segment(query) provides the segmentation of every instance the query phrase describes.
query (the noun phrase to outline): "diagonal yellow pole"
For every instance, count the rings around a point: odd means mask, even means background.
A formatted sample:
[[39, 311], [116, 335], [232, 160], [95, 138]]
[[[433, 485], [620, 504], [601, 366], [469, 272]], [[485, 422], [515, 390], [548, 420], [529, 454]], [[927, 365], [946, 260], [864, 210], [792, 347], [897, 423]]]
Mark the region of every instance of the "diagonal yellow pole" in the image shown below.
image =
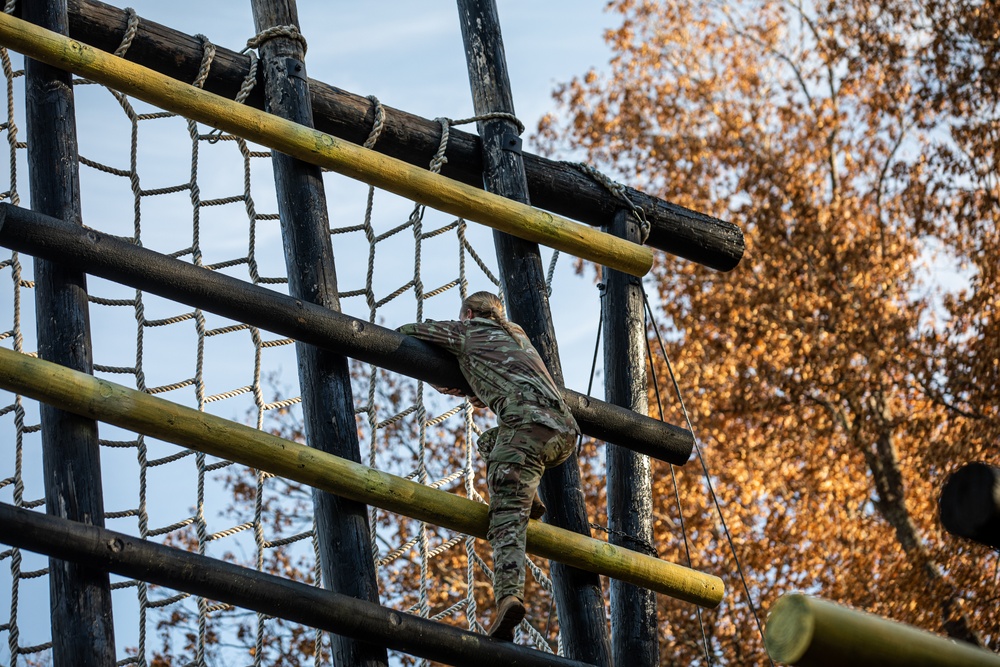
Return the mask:
[[[395, 476], [250, 427], [171, 402], [5, 348], [0, 348], [0, 388], [39, 400], [59, 408], [303, 483], [328, 492], [480, 538], [485, 538], [488, 521], [486, 505]], [[717, 607], [724, 595], [723, 581], [716, 577], [533, 520], [528, 527], [528, 552], [637, 585], [669, 596], [706, 607]]]
[[157, 106], [319, 166], [324, 167], [430, 207], [637, 276], [645, 275], [652, 266], [652, 250], [544, 211], [484, 191], [253, 108], [247, 107], [11, 16], [0, 13], [0, 44], [37, 60], [93, 80]]

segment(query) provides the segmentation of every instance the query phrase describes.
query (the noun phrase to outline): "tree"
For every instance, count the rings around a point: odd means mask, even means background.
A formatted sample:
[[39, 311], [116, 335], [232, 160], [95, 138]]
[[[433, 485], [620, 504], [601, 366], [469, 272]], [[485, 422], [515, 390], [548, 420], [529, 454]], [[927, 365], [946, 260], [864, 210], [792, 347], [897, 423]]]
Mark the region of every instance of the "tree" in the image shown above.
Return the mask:
[[[1000, 88], [996, 54], [1000, 10], [991, 2], [919, 3], [906, 0], [824, 3], [765, 0], [735, 2], [614, 0], [607, 7], [621, 17], [621, 26], [605, 33], [614, 54], [607, 74], [593, 70], [555, 90], [560, 112], [543, 120], [539, 138], [550, 153], [574, 147], [631, 183], [679, 204], [732, 220], [746, 230], [747, 253], [739, 268], [726, 275], [661, 256], [653, 273], [673, 361], [755, 601], [764, 612], [783, 591], [803, 590], [997, 650], [999, 617], [990, 551], [945, 535], [937, 521], [936, 498], [946, 474], [968, 460], [998, 460], [998, 282], [997, 92]], [[705, 614], [709, 648], [719, 664], [767, 663], [738, 578], [728, 576], [729, 599], [719, 614]], [[697, 567], [731, 572], [695, 462], [679, 473], [682, 507]], [[670, 626], [662, 664], [703, 664], [700, 630], [689, 611], [664, 602], [660, 607]], [[656, 535], [668, 558], [683, 558], [676, 513], [665, 508]], [[951, 259], [969, 285], [943, 293], [928, 281], [939, 262]], [[672, 498], [669, 475], [659, 474], [654, 497]], [[662, 360], [654, 361], [661, 387], [666, 379]]]

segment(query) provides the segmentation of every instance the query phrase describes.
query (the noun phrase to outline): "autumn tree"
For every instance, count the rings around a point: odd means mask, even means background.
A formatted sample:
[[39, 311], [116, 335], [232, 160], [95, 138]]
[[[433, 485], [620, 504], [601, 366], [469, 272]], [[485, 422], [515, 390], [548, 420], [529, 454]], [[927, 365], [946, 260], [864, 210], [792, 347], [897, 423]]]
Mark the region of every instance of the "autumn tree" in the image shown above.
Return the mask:
[[[608, 67], [588, 72], [555, 90], [558, 111], [541, 122], [540, 141], [554, 155], [574, 148], [624, 181], [674, 202], [733, 221], [745, 230], [748, 248], [740, 267], [725, 275], [664, 255], [658, 259], [653, 283], [666, 343], [754, 600], [763, 615], [782, 592], [805, 591], [997, 650], [1000, 646], [995, 553], [945, 534], [937, 521], [936, 498], [946, 474], [970, 460], [1000, 461], [998, 450], [998, 202], [998, 7], [993, 3], [886, 0], [827, 3], [800, 1], [615, 0], [607, 4], [621, 24], [605, 34], [614, 55]], [[716, 664], [767, 664], [760, 638], [696, 462], [678, 471], [683, 516], [697, 567], [725, 573], [729, 598], [719, 611], [702, 615], [707, 643], [692, 610], [661, 599], [663, 664], [705, 664], [706, 642]], [[656, 473], [660, 556], [683, 561], [680, 526], [668, 470]], [[956, 265], [957, 285], [938, 285], [935, 271]], [[663, 359], [653, 359], [660, 385], [667, 386]], [[681, 424], [675, 401], [664, 416]]]

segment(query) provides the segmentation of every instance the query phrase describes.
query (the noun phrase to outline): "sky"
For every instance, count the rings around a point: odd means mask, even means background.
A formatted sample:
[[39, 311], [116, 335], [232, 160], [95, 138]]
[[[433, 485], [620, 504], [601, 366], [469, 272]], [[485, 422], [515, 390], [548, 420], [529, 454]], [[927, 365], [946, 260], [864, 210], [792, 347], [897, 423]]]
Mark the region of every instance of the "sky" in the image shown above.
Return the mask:
[[[428, 118], [474, 116], [456, 5], [442, 0], [361, 2], [302, 0], [298, 4], [300, 24], [309, 46], [306, 61], [309, 76], [354, 93], [377, 96], [383, 104]], [[610, 54], [601, 36], [615, 18], [604, 13], [604, 2], [576, 0], [499, 0], [498, 4], [516, 112], [526, 126], [525, 150], [535, 151], [531, 136], [541, 116], [555, 109], [550, 95], [557, 84], [607, 63]], [[584, 393], [588, 387], [599, 318], [599, 296], [591, 276], [577, 276], [564, 256], [555, 275], [551, 305], [567, 386]], [[254, 32], [249, 1], [135, 0], [131, 4], [140, 16], [190, 34], [202, 33], [216, 44], [239, 52]], [[120, 104], [96, 86], [77, 86], [76, 93], [81, 155], [119, 168], [128, 167], [129, 135]], [[141, 123], [138, 160], [143, 188], [167, 187], [189, 178], [191, 146], [183, 121], [174, 119]], [[133, 203], [127, 181], [85, 168], [81, 171], [84, 223], [101, 230], [124, 235], [133, 233]], [[164, 386], [189, 376], [196, 342], [191, 322], [144, 330], [146, 386]], [[143, 244], [166, 253], [184, 246], [191, 234], [189, 193], [144, 200], [142, 211]], [[133, 366], [137, 347], [135, 318], [130, 309], [91, 307], [95, 362], [109, 366]], [[190, 460], [150, 471], [150, 525], [167, 525], [187, 515], [196, 494]], [[253, 370], [252, 347], [247, 340], [228, 336], [206, 339], [205, 392], [215, 395], [248, 383]], [[240, 206], [202, 209], [200, 237], [206, 265], [246, 252], [246, 217]], [[239, 193], [244, 175], [232, 142], [210, 146], [199, 144], [202, 200]], [[108, 511], [133, 507], [138, 490], [134, 449], [101, 449]], [[22, 582], [18, 615], [22, 647], [47, 641], [47, 585], [44, 577]], [[363, 217], [367, 187], [337, 178], [326, 179], [332, 226], [357, 224]], [[412, 269], [412, 248], [391, 238], [378, 253], [376, 281], [380, 296], [406, 281]], [[341, 290], [363, 285], [368, 246], [346, 237], [333, 237]], [[428, 289], [450, 278], [456, 249], [427, 240], [423, 276]], [[296, 384], [294, 351], [288, 345], [266, 349], [262, 372], [273, 373], [280, 393]], [[262, 274], [284, 273], [277, 223], [263, 223], [256, 229]], [[22, 462], [26, 500], [42, 498], [40, 442], [35, 432], [26, 436]], [[408, 202], [378, 193], [373, 222], [379, 232], [405, 220], [413, 208]], [[128, 617], [135, 591], [115, 594], [118, 649], [136, 642], [134, 619]], [[264, 160], [254, 162], [253, 198], [262, 212], [274, 212], [273, 189]], [[13, 475], [15, 454], [10, 413], [0, 423], [0, 481]], [[252, 403], [245, 395], [208, 404], [207, 411], [245, 422]], [[169, 320], [191, 311], [149, 295], [144, 300], [146, 318]], [[494, 275], [497, 269], [488, 231], [470, 226], [469, 237]], [[33, 294], [21, 293], [25, 350], [34, 351]], [[0, 316], [9, 330], [13, 307], [9, 266], [0, 277]], [[109, 299], [132, 299], [133, 291], [98, 279], [89, 280], [91, 293]], [[456, 316], [457, 296], [430, 301], [423, 316], [438, 319]], [[7, 560], [0, 560], [0, 610], [10, 609], [11, 583]], [[16, 181], [24, 205], [29, 205], [25, 150], [18, 151]], [[23, 78], [14, 83], [15, 115], [24, 142]], [[414, 317], [411, 309], [381, 311], [385, 326], [396, 326]], [[164, 398], [191, 405], [195, 399], [189, 387], [163, 393]], [[345, 299], [344, 310], [361, 318], [369, 315], [362, 299]], [[482, 272], [470, 267], [470, 290], [490, 288]], [[150, 458], [169, 456], [177, 447], [150, 442]], [[135, 518], [110, 521], [109, 528], [135, 533]], [[447, 224], [449, 218], [427, 212], [425, 228]], [[44, 567], [45, 559], [25, 554], [24, 570]], [[8, 662], [7, 634], [0, 632], [0, 666]], [[126, 439], [129, 435], [102, 425], [101, 438]], [[7, 190], [13, 173], [0, 164], [0, 190]], [[230, 322], [208, 315], [205, 326], [221, 328]], [[0, 487], [0, 502], [11, 502], [12, 486]], [[132, 106], [141, 113], [156, 110], [133, 99]], [[599, 360], [594, 395], [602, 396]], [[31, 278], [30, 260], [24, 257], [26, 280]], [[245, 279], [246, 269], [226, 271]], [[29, 406], [28, 424], [38, 413]], [[109, 378], [129, 385], [120, 375]], [[551, 252], [543, 249], [547, 267]]]

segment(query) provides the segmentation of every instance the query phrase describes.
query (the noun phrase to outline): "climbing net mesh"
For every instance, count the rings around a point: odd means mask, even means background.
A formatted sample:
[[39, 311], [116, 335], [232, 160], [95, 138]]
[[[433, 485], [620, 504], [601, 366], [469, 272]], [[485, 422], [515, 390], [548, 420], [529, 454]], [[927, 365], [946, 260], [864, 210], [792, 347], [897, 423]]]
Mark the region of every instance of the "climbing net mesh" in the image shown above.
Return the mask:
[[[268, 150], [148, 106], [90, 82], [75, 81], [84, 222], [88, 226], [133, 240], [136, 244], [279, 291], [288, 289]], [[320, 584], [317, 541], [308, 492], [285, 480], [146, 437], [100, 425], [107, 528]], [[88, 281], [96, 375], [202, 410], [291, 436], [301, 432], [294, 341], [92, 276]], [[343, 312], [392, 326], [411, 320], [454, 318], [466, 292], [497, 288], [490, 234], [332, 174], [325, 175], [333, 237]], [[228, 650], [244, 665], [249, 650], [254, 665], [275, 663], [291, 649], [314, 655], [315, 664], [329, 664], [329, 643], [323, 633], [137, 581], [112, 576], [118, 664], [149, 665], [159, 653], [177, 664], [204, 664]], [[420, 383], [372, 367], [353, 365], [357, 429], [367, 464], [482, 501], [482, 467], [471, 446], [479, 429], [468, 403], [440, 397]], [[371, 509], [371, 554], [378, 564], [382, 604], [481, 632], [482, 602], [489, 599], [488, 547], [469, 537]], [[0, 545], [0, 616], [0, 664], [45, 664], [49, 650], [47, 558]], [[38, 405], [34, 401], [0, 393], [0, 501], [24, 508], [44, 508]], [[30, 355], [35, 349], [32, 259], [5, 251], [0, 268], [0, 336], [3, 344]], [[21, 57], [0, 49], [6, 90], [6, 117], [0, 129], [8, 141], [9, 171], [0, 175], [0, 200], [27, 206]], [[522, 640], [546, 651], [561, 650], [558, 644], [525, 622], [520, 629]], [[203, 39], [204, 65], [194, 85], [201, 85], [208, 74], [215, 47]], [[533, 585], [552, 592], [546, 573], [532, 563]], [[377, 121], [366, 145], [376, 145], [380, 128]], [[440, 152], [428, 168], [439, 169], [445, 156]], [[129, 48], [127, 32], [119, 53]]]

